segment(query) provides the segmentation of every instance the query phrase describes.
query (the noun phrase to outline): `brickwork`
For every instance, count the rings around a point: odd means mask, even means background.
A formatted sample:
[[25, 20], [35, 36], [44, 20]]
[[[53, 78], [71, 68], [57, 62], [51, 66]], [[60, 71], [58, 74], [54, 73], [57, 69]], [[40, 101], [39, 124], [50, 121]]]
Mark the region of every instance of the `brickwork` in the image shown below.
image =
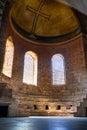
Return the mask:
[[[2, 70], [2, 66], [3, 66], [3, 60], [4, 60], [5, 44], [6, 43], [7, 27], [8, 26], [8, 15], [9, 15], [10, 6], [8, 2], [6, 4], [4, 3], [3, 17], [2, 17], [1, 28], [0, 28], [0, 58], [1, 60], [0, 60], [0, 73], [1, 73]], [[0, 74], [0, 77], [1, 77], [1, 74]], [[1, 78], [0, 79], [1, 79]]]
[[[59, 89], [61, 92], [64, 87], [65, 90], [67, 85], [69, 88], [69, 85], [78, 83], [77, 79], [75, 78], [79, 77], [75, 75], [76, 72], [84, 69], [85, 67], [85, 60], [83, 44], [82, 36], [81, 36], [76, 39], [65, 43], [66, 44], [56, 45], [50, 45], [52, 46], [46, 45], [38, 45], [32, 44], [32, 43], [20, 38], [17, 34], [12, 31], [14, 30], [8, 29], [12, 32], [10, 32], [13, 39], [14, 46], [15, 50], [14, 55], [13, 69], [12, 73], [11, 86], [14, 86], [14, 89], [16, 89], [16, 85], [18, 86], [19, 85], [17, 88], [18, 89], [24, 92], [24, 88], [27, 93], [28, 91], [26, 88], [28, 87], [30, 94], [40, 94], [40, 93], [44, 95], [48, 95], [53, 94], [53, 91], [56, 92], [55, 95], [59, 95], [58, 94]], [[24, 56], [27, 51], [32, 51], [36, 53], [38, 57], [38, 83], [37, 87], [26, 85], [22, 83], [23, 75], [24, 57]], [[59, 53], [63, 55], [65, 59], [66, 77], [66, 86], [62, 86], [54, 87], [52, 85], [52, 77], [51, 72], [52, 74], [51, 65], [51, 59], [54, 54], [57, 54], [55, 53]], [[23, 86], [24, 86], [26, 87], [22, 87]], [[33, 89], [34, 91], [31, 90]], [[22, 90], [20, 89], [22, 88]], [[15, 87], [14, 85], [15, 84]], [[58, 91], [55, 91], [56, 90]]]
[[[14, 104], [13, 102], [10, 106], [11, 111], [10, 112], [10, 116], [25, 116], [31, 115], [31, 110], [33, 109], [28, 110], [23, 106], [28, 106], [24, 104], [26, 99], [26, 104], [29, 103], [32, 109], [34, 102], [29, 101], [32, 99], [28, 96], [31, 95], [35, 95], [55, 97], [59, 99], [61, 100], [59, 101], [66, 99], [66, 101], [72, 101], [78, 99], [76, 100], [81, 100], [81, 99], [78, 92], [78, 95], [77, 97], [75, 92], [76, 90], [79, 92], [82, 92], [82, 89], [78, 87], [82, 87], [82, 82], [78, 79], [81, 79], [81, 74], [82, 76], [85, 71], [85, 57], [84, 53], [83, 40], [82, 36], [80, 36], [74, 40], [72, 40], [63, 44], [58, 43], [58, 45], [50, 45], [52, 46], [46, 45], [38, 45], [33, 43], [33, 44], [29, 41], [22, 39], [12, 30], [11, 26], [7, 29], [11, 31], [8, 33], [13, 39], [14, 47], [15, 48], [13, 65], [12, 78], [10, 79], [9, 80], [4, 77], [2, 77], [3, 81], [7, 81], [11, 89], [12, 87], [13, 91], [13, 95], [17, 95], [21, 94], [22, 97], [26, 95], [27, 97], [28, 95], [27, 99], [26, 97], [22, 100], [21, 101], [19, 97], [14, 98]], [[38, 85], [36, 86], [27, 85], [22, 83], [23, 76], [24, 56], [27, 51], [32, 51], [36, 53], [38, 57]], [[63, 55], [65, 59], [66, 77], [66, 85], [64, 86], [54, 86], [52, 85], [51, 66], [51, 59], [54, 54], [57, 54], [55, 53], [59, 53]], [[16, 111], [17, 115], [14, 114], [14, 111]], [[44, 105], [48, 104], [47, 103], [46, 101]], [[56, 115], [56, 114], [57, 113], [53, 114]], [[81, 84], [78, 83], [80, 82]], [[83, 99], [83, 94], [82, 97]], [[75, 98], [72, 97], [74, 96]], [[38, 101], [37, 104], [38, 106]], [[15, 102], [15, 107], [14, 105]]]
[[[8, 17], [9, 11], [4, 14], [3, 21], [1, 30], [0, 41], [0, 60], [1, 58], [0, 63], [1, 69], [2, 69], [4, 53], [6, 40], [9, 36], [11, 36], [13, 40], [14, 48], [14, 55], [12, 73], [12, 78], [9, 78], [2, 74], [1, 78], [2, 82], [8, 83], [6, 87], [9, 89], [12, 89], [12, 96], [13, 100], [10, 102], [9, 109], [9, 116], [27, 116], [36, 114], [36, 115], [40, 114], [44, 115], [48, 114], [49, 111], [44, 110], [44, 107], [47, 105], [51, 107], [53, 107], [52, 108], [49, 115], [67, 115], [70, 113], [66, 113], [67, 111], [71, 113], [76, 112], [77, 109], [76, 109], [79, 104], [83, 99], [84, 98], [86, 98], [87, 90], [87, 84], [86, 57], [86, 51], [84, 48], [84, 42], [83, 37], [81, 34], [75, 38], [71, 40], [60, 43], [58, 43], [50, 45], [39, 43], [37, 44], [31, 41], [26, 40], [18, 35], [14, 30], [8, 21]], [[36, 53], [38, 57], [38, 75], [37, 86], [24, 84], [23, 81], [23, 74], [24, 60], [24, 56], [27, 51], [32, 51]], [[65, 62], [66, 78], [66, 84], [61, 86], [53, 86], [52, 83], [52, 69], [51, 60], [52, 56], [57, 53], [62, 54], [64, 57]], [[60, 112], [56, 110], [57, 105], [59, 105], [62, 104], [62, 108], [60, 111], [64, 113], [58, 113]], [[38, 109], [36, 113], [33, 108], [36, 104], [38, 108], [39, 106], [39, 111]], [[70, 107], [70, 110], [65, 110]], [[73, 104], [76, 102], [77, 100], [77, 104]], [[43, 102], [41, 106], [41, 104], [42, 100]], [[70, 102], [70, 104], [66, 105]]]

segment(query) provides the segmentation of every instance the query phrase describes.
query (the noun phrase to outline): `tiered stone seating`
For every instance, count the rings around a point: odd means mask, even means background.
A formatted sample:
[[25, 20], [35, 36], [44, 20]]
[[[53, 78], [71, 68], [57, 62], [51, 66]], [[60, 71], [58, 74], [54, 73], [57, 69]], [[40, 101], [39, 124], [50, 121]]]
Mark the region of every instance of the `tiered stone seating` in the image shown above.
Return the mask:
[[[13, 116], [14, 109], [18, 111], [18, 115], [18, 116], [33, 116], [37, 115], [35, 116], [41, 116], [39, 115], [44, 116], [75, 116], [78, 110], [78, 109], [83, 101], [86, 97], [86, 91], [82, 91], [81, 89], [76, 90], [78, 91], [74, 91], [70, 90], [66, 89], [64, 91], [60, 91], [57, 96], [56, 94], [52, 96], [52, 95], [41, 95], [41, 93], [38, 93], [38, 88], [36, 92], [37, 93], [31, 94], [26, 91], [25, 91], [18, 89], [18, 91], [13, 91], [13, 95], [12, 96], [13, 102], [11, 102], [10, 106], [12, 114]], [[7, 90], [6, 88], [5, 90], [1, 89], [4, 91], [2, 96], [3, 100], [1, 101], [1, 98], [0, 101], [1, 103], [2, 101], [6, 101], [5, 96], [6, 98], [6, 93], [8, 98], [8, 95], [11, 96], [9, 92], [10, 91], [11, 93], [11, 90]], [[4, 83], [2, 83], [1, 88], [5, 88], [6, 84]], [[5, 78], [6, 82], [10, 83], [8, 78]], [[15, 112], [14, 115], [14, 116], [17, 116], [17, 115], [15, 115]], [[8, 99], [7, 97], [7, 101], [8, 103]], [[44, 92], [47, 94], [46, 91]], [[69, 92], [71, 91], [71, 93]], [[15, 107], [14, 105], [15, 103]]]
[[46, 96], [33, 96], [35, 95], [24, 96], [19, 94], [17, 95], [13, 95], [13, 97], [18, 105], [20, 108], [21, 106], [21, 111], [25, 111], [26, 115], [27, 116], [31, 115], [32, 117], [33, 115], [36, 116], [34, 115], [39, 116], [49, 116], [47, 115], [52, 116], [74, 116], [74, 113], [78, 112], [77, 111], [77, 106], [79, 106], [79, 102], [78, 101], [76, 102], [70, 101], [72, 102], [66, 101], [68, 102], [62, 101], [61, 101], [58, 99], [52, 97]]

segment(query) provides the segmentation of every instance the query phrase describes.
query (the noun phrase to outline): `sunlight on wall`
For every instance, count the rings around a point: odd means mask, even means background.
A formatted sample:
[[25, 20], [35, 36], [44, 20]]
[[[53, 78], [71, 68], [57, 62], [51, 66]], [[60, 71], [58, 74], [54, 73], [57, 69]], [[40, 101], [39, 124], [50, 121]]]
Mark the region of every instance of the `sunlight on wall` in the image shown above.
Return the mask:
[[29, 51], [25, 53], [24, 63], [24, 67], [23, 78], [23, 82], [29, 84], [33, 85], [37, 85], [37, 56], [34, 52], [30, 51]]
[[9, 36], [6, 41], [6, 45], [5, 52], [4, 61], [2, 73], [11, 78], [12, 76], [12, 71], [13, 59], [14, 51], [14, 47], [13, 43], [12, 38], [13, 37]]
[[52, 58], [52, 79], [53, 85], [61, 85], [65, 84], [65, 71], [64, 58], [61, 54], [55, 54]]

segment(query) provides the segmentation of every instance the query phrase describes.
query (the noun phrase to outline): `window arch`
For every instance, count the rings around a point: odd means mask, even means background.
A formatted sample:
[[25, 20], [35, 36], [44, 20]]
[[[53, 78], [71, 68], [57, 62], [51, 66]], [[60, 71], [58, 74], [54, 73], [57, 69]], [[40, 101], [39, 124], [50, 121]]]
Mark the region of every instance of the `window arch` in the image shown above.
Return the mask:
[[52, 60], [52, 84], [55, 85], [64, 85], [65, 83], [65, 70], [64, 59], [63, 55], [59, 54], [55, 54], [55, 56], [54, 54], [51, 60]]
[[29, 84], [33, 85], [37, 85], [37, 56], [34, 52], [30, 51], [29, 51], [25, 53], [24, 62], [24, 67], [23, 78], [23, 82]]
[[2, 73], [11, 78], [12, 76], [12, 68], [13, 62], [14, 48], [13, 41], [11, 36], [9, 36], [6, 41], [6, 45], [5, 52], [4, 61]]

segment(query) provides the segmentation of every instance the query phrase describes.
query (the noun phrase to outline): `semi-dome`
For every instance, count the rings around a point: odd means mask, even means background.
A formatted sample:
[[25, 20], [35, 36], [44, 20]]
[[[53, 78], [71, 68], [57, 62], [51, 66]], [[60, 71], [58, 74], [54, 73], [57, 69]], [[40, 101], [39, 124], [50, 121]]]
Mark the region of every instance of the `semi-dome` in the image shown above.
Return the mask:
[[23, 35], [24, 36], [28, 38], [33, 39], [38, 41], [42, 41], [51, 42], [55, 41], [54, 39], [58, 40], [57, 39], [61, 36], [65, 36], [71, 34], [72, 37], [74, 31], [74, 35], [78, 33], [79, 31], [79, 26], [78, 21], [74, 13], [71, 8], [67, 5], [63, 3], [57, 1], [51, 0], [16, 0], [16, 1], [13, 6], [11, 12], [11, 19], [13, 24], [17, 31]]

